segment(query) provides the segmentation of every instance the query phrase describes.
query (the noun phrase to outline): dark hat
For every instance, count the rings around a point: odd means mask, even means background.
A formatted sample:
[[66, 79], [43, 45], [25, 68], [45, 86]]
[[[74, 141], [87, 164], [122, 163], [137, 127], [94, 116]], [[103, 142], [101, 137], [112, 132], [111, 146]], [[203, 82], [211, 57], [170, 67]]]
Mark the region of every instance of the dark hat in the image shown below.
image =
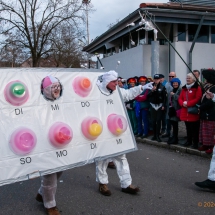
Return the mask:
[[136, 83], [136, 79], [134, 78], [131, 78], [127, 79], [127, 81], [128, 84], [132, 83]]
[[145, 76], [140, 76], [138, 79], [138, 83], [140, 83], [142, 81], [148, 81], [147, 77]]
[[160, 78], [164, 78], [165, 76], [163, 74], [159, 74]]
[[160, 75], [159, 74], [155, 74], [154, 77], [154, 79], [160, 79]]
[[204, 77], [207, 81], [207, 82], [215, 85], [215, 70], [213, 69], [206, 69], [202, 71], [203, 78]]

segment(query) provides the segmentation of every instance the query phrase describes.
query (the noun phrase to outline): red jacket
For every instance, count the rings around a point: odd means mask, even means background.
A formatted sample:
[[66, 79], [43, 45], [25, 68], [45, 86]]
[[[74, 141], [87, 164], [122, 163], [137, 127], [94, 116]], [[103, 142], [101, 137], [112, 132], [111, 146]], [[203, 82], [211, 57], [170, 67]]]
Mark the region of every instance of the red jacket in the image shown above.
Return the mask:
[[180, 106], [182, 107], [180, 116], [180, 120], [185, 121], [198, 121], [199, 119], [199, 114], [191, 114], [187, 112], [187, 108], [183, 106], [183, 102], [186, 101], [187, 101], [187, 107], [191, 107], [197, 104], [200, 100], [202, 96], [202, 91], [198, 84], [195, 82], [193, 86], [188, 90], [186, 87], [186, 85], [182, 87], [182, 90], [178, 100]]

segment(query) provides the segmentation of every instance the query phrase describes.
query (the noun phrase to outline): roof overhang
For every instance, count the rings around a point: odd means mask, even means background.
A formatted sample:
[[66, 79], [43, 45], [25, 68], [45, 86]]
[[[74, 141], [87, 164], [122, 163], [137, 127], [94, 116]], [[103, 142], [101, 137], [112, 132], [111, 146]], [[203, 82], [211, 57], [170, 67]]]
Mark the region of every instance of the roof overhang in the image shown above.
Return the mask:
[[[110, 29], [97, 38], [91, 43], [87, 46], [83, 48], [83, 51], [90, 52], [88, 53], [93, 53], [105, 46], [106, 47], [111, 47], [112, 42], [117, 39], [128, 33], [133, 30], [138, 28], [139, 26], [138, 20], [140, 20], [139, 11], [144, 14], [146, 11], [153, 14], [153, 20], [158, 23], [171, 23], [194, 24], [199, 24], [202, 16], [205, 16], [204, 20], [203, 25], [215, 25], [215, 8], [202, 7], [196, 6], [187, 6], [182, 8], [180, 4], [173, 3], [167, 4], [157, 4], [141, 3], [139, 9], [135, 10], [134, 12], [130, 14]], [[129, 27], [129, 30], [127, 24], [132, 22], [136, 22], [135, 26]]]

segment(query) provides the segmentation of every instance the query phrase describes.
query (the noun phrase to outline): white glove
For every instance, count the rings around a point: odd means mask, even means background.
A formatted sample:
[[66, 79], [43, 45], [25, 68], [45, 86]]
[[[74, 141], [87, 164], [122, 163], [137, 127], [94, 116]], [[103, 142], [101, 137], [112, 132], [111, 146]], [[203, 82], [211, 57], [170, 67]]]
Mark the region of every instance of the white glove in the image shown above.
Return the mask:
[[153, 82], [151, 82], [147, 84], [143, 86], [142, 85], [142, 90], [149, 89], [151, 90], [153, 88], [153, 84], [152, 86]]

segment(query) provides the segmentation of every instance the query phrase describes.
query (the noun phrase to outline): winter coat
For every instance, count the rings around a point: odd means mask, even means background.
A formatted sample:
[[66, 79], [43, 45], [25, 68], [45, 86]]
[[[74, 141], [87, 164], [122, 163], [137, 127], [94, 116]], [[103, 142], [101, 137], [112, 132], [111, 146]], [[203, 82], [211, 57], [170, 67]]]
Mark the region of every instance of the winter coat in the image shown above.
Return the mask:
[[[199, 110], [200, 108], [200, 119], [202, 120], [215, 121], [215, 104], [211, 99], [207, 99], [204, 93], [203, 96], [201, 100]], [[214, 86], [209, 89], [210, 92], [215, 93], [215, 86]]]
[[[148, 96], [149, 100], [150, 103], [155, 104], [161, 104], [162, 102], [162, 108], [163, 106], [166, 110], [166, 104], [167, 96], [166, 89], [160, 82], [157, 86], [157, 89], [154, 91], [149, 92]], [[153, 85], [154, 87], [154, 82]]]
[[[188, 107], [191, 107], [196, 105], [200, 100], [202, 96], [202, 91], [196, 81], [193, 86], [188, 90], [186, 87], [186, 85], [182, 87], [182, 90], [178, 100], [179, 104], [182, 108], [181, 111], [180, 120], [185, 121], [198, 121], [199, 119], [199, 114], [192, 114], [188, 113], [187, 108]], [[185, 107], [183, 106], [183, 102], [186, 101], [187, 101], [187, 107]]]
[[[174, 107], [175, 110], [177, 110], [181, 109], [181, 106], [179, 104], [178, 99], [180, 95], [182, 89], [180, 88], [182, 87], [179, 87], [175, 94], [170, 96], [172, 107]], [[171, 117], [170, 120], [177, 121], [181, 120], [176, 116], [173, 117]]]

